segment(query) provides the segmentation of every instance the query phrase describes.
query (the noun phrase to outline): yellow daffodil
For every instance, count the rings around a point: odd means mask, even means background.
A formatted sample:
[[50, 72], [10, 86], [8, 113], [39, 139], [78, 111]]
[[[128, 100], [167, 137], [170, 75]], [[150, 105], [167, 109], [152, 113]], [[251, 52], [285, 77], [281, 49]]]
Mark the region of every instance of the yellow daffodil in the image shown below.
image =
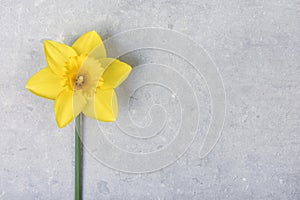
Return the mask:
[[126, 79], [131, 70], [129, 65], [116, 59], [106, 57], [106, 52], [102, 41], [100, 37], [95, 31], [91, 31], [84, 34], [74, 42], [71, 47], [64, 44], [48, 40], [44, 41], [44, 50], [47, 63], [47, 67], [43, 68], [29, 79], [26, 85], [26, 89], [37, 95], [49, 99], [54, 100], [54, 110], [57, 124], [60, 128], [65, 126], [75, 118], [79, 114], [82, 112], [87, 116], [102, 121], [114, 121], [118, 114], [117, 98], [114, 89]]

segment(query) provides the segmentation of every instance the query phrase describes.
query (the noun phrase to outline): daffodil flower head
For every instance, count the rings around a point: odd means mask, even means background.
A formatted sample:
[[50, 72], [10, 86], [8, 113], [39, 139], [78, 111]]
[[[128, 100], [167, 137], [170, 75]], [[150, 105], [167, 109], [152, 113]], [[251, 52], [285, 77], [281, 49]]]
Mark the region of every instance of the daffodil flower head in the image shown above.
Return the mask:
[[49, 99], [54, 100], [54, 109], [57, 125], [63, 127], [73, 120], [79, 113], [83, 112], [87, 116], [102, 121], [110, 122], [116, 120], [118, 113], [118, 109], [117, 98], [114, 89], [122, 83], [127, 78], [132, 68], [127, 64], [116, 59], [106, 57], [106, 51], [99, 35], [94, 31], [90, 31], [78, 38], [71, 47], [64, 44], [48, 40], [44, 41], [44, 50], [47, 63], [48, 66], [42, 69], [30, 78], [26, 84], [26, 88], [33, 93], [39, 96]]

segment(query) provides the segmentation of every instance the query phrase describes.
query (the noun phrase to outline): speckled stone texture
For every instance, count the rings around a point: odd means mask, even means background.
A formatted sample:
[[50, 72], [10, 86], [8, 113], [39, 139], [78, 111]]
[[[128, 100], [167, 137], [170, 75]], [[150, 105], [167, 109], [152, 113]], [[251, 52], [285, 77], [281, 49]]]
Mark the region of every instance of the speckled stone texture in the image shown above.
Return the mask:
[[[141, 27], [161, 27], [181, 32], [191, 37], [208, 52], [218, 67], [223, 78], [227, 97], [227, 107], [226, 120], [221, 138], [212, 152], [205, 159], [200, 159], [197, 154], [200, 146], [194, 145], [174, 164], [159, 171], [145, 174], [130, 174], [110, 169], [96, 160], [89, 153], [84, 153], [84, 200], [99, 199], [245, 199], [286, 199], [293, 200], [300, 199], [300, 75], [300, 2], [293, 0], [238, 0], [191, 0], [187, 1], [175, 0], [138, 0], [63, 1], [45, 0], [35, 0], [17, 1], [0, 0], [1, 13], [0, 18], [0, 59], [0, 105], [1, 111], [0, 130], [0, 199], [6, 200], [27, 199], [73, 199], [74, 171], [74, 122], [63, 129], [56, 128], [53, 111], [53, 102], [35, 96], [25, 90], [25, 84], [28, 78], [45, 65], [42, 43], [44, 39], [51, 39], [70, 44], [81, 34], [92, 29], [96, 30], [104, 39], [125, 30]], [[137, 62], [148, 54], [153, 57], [166, 56], [155, 52], [141, 52], [137, 55], [132, 55]], [[147, 102], [147, 98], [143, 94], [144, 90], [135, 96], [142, 104]], [[124, 59], [134, 66], [136, 63], [130, 61], [130, 54]], [[143, 109], [132, 103], [131, 109]], [[133, 114], [134, 120], [139, 124], [139, 118]]]

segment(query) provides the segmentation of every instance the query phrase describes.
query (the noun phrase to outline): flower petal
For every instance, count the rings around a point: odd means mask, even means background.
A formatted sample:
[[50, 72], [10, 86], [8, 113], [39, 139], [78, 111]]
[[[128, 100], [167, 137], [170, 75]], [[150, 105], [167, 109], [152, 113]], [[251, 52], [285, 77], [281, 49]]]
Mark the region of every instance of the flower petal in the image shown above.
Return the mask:
[[131, 70], [131, 66], [130, 66], [127, 64], [116, 59], [108, 58], [104, 58], [106, 59], [101, 59], [102, 67], [106, 68], [107, 69], [103, 72], [102, 77], [104, 80], [104, 82], [102, 86], [101, 84], [101, 89], [105, 90], [106, 89], [110, 89], [118, 87], [128, 76]]
[[50, 99], [54, 100], [59, 94], [63, 89], [62, 85], [60, 83], [60, 77], [56, 75], [51, 71], [49, 67], [45, 67], [38, 72], [29, 79], [26, 84], [26, 88], [31, 92], [39, 96]]
[[86, 106], [83, 111], [84, 114], [89, 117], [96, 119], [100, 121], [108, 122], [115, 121], [117, 117], [118, 113], [118, 108], [117, 97], [113, 89], [109, 90], [102, 90], [98, 89], [94, 97], [90, 98]]
[[96, 31], [91, 31], [86, 33], [81, 36], [73, 43], [72, 48], [74, 48], [80, 56], [80, 54], [88, 54], [92, 51], [97, 47], [97, 50], [95, 50], [97, 53], [99, 57], [104, 58], [106, 57], [106, 51], [105, 49], [101, 38]]
[[44, 41], [44, 50], [46, 58], [47, 63], [50, 68], [55, 74], [60, 75], [63, 73], [63, 68], [65, 64], [69, 59], [69, 57], [78, 55], [77, 54], [76, 51], [71, 47], [68, 46], [64, 44], [49, 40], [45, 40], [47, 41]]
[[57, 99], [56, 99], [54, 104], [54, 108], [56, 119], [57, 125], [61, 128], [65, 126], [75, 118], [82, 110], [85, 106], [87, 102], [85, 98], [79, 93], [73, 93], [73, 91], [65, 90], [61, 92]]

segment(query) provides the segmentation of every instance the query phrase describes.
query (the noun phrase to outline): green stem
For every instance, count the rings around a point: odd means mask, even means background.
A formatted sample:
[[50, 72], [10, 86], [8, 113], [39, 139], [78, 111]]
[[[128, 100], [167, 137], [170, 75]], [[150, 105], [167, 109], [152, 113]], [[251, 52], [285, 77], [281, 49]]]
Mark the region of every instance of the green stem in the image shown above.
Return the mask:
[[75, 200], [79, 200], [83, 199], [81, 197], [81, 176], [81, 142], [80, 138], [81, 130], [81, 114], [80, 114], [76, 117], [75, 122]]

